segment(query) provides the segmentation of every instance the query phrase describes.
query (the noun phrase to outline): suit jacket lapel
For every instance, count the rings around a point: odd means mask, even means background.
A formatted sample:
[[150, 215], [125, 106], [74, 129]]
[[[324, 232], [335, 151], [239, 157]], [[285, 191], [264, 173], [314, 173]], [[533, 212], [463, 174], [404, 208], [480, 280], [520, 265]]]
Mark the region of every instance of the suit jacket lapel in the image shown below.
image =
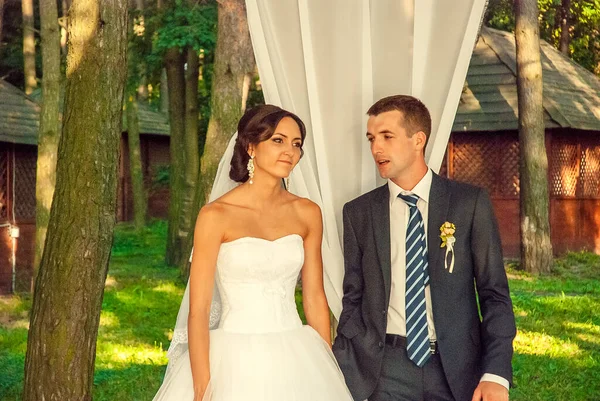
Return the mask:
[[390, 291], [391, 285], [391, 255], [390, 232], [390, 218], [389, 195], [389, 190], [387, 184], [378, 188], [374, 201], [371, 205], [371, 209], [374, 233], [377, 252], [383, 276], [385, 291], [385, 301], [387, 306], [389, 300]]
[[450, 195], [448, 187], [448, 181], [434, 173], [432, 178], [432, 182], [429, 199], [428, 212], [428, 231], [427, 235], [428, 239], [428, 266], [430, 278], [432, 302], [435, 306], [436, 300], [445, 298], [442, 293], [443, 287], [444, 262], [445, 248], [440, 247], [441, 241], [440, 236], [440, 228], [447, 218], [450, 202]]

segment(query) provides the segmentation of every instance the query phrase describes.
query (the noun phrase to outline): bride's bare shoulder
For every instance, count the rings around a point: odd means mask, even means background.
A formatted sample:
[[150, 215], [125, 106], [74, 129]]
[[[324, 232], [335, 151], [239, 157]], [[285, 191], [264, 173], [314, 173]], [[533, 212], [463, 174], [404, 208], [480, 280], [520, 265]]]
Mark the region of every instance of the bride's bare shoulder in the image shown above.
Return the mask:
[[197, 219], [196, 226], [210, 227], [214, 227], [219, 225], [225, 215], [225, 211], [221, 204], [216, 202], [212, 202], [203, 206], [200, 210]]
[[225, 206], [229, 204], [235, 203], [236, 199], [240, 198], [241, 186], [238, 186], [234, 188], [225, 193], [218, 198], [207, 204], [208, 205], [218, 205]]
[[201, 209], [200, 213], [207, 213], [211, 215], [215, 215], [222, 219], [227, 217], [234, 212], [239, 208], [243, 206], [243, 198], [239, 192], [240, 187], [236, 187], [213, 201], [207, 204]]
[[295, 198], [292, 201], [295, 208], [300, 215], [310, 217], [321, 217], [321, 210], [319, 206], [314, 202], [307, 198], [300, 197], [292, 194], [289, 194]]

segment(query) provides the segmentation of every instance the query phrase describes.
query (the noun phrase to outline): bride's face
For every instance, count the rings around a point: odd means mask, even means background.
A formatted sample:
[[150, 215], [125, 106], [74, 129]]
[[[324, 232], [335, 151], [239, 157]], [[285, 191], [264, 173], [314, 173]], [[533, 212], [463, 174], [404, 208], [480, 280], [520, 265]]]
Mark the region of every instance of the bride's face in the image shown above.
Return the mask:
[[260, 170], [279, 178], [283, 178], [287, 177], [298, 162], [301, 156], [302, 141], [301, 132], [299, 127], [295, 120], [289, 117], [284, 117], [277, 126], [273, 135], [268, 139], [257, 144], [254, 149], [255, 174]]

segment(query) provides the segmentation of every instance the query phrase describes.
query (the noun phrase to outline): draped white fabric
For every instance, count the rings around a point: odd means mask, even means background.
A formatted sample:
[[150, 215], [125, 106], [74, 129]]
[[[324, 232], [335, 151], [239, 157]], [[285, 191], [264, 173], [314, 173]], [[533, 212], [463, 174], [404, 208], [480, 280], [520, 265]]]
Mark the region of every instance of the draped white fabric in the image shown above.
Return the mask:
[[324, 218], [324, 243], [323, 248], [326, 294], [333, 313], [338, 318], [341, 311], [343, 260], [341, 245], [342, 224], [341, 211], [345, 202], [375, 187], [378, 182], [377, 173], [365, 138], [366, 110], [375, 101], [390, 94], [410, 94], [421, 99], [431, 111], [433, 130], [426, 154], [429, 166], [436, 172], [441, 165], [486, 1], [478, 0], [246, 0], [249, 26], [266, 103], [278, 105], [299, 115], [306, 124], [308, 135], [304, 157], [291, 176], [291, 190], [296, 194], [310, 198], [321, 206]]
[[[278, 105], [299, 115], [306, 124], [308, 136], [305, 145], [305, 156], [291, 175], [290, 191], [298, 195], [309, 198], [322, 207], [324, 224], [323, 258], [325, 273], [325, 290], [331, 310], [338, 319], [342, 306], [343, 257], [341, 243], [342, 230], [341, 211], [344, 203], [374, 188], [378, 182], [377, 174], [365, 136], [366, 111], [374, 101], [391, 94], [410, 94], [423, 100], [432, 114], [433, 130], [426, 154], [429, 166], [436, 172], [441, 165], [486, 1], [478, 0], [246, 0], [249, 26], [266, 102]], [[173, 368], [188, 349], [187, 323], [189, 308], [189, 281], [177, 319], [168, 355], [169, 361], [165, 383], [176, 373]], [[235, 139], [234, 135], [221, 161], [210, 197], [211, 201], [238, 185], [227, 176]], [[220, 291], [215, 287], [211, 312], [210, 327], [217, 328], [220, 318]]]

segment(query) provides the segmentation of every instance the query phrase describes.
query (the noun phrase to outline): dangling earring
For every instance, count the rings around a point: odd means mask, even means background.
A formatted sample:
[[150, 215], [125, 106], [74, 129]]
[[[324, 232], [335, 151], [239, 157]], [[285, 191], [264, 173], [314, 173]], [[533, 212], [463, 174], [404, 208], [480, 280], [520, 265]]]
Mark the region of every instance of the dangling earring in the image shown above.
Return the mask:
[[247, 166], [247, 168], [249, 176], [249, 183], [252, 184], [253, 184], [254, 171], [254, 161], [253, 163], [254, 156], [252, 155], [249, 160]]
[[289, 192], [290, 190], [290, 180], [289, 176], [285, 178], [285, 186], [287, 191]]

